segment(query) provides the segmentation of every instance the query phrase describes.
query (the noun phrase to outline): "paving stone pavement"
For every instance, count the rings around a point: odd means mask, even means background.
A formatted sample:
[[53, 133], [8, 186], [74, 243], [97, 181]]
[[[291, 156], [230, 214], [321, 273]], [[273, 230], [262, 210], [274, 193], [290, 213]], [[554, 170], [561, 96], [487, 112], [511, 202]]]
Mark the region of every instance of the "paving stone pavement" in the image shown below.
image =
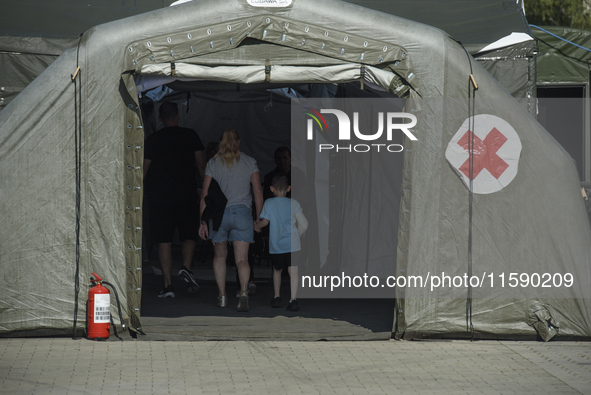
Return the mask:
[[64, 338], [0, 339], [0, 394], [287, 394], [320, 393], [357, 394], [361, 393], [466, 394], [591, 394], [591, 342], [584, 342], [454, 341], [376, 341], [356, 342], [230, 341], [190, 342], [132, 341], [96, 342]]

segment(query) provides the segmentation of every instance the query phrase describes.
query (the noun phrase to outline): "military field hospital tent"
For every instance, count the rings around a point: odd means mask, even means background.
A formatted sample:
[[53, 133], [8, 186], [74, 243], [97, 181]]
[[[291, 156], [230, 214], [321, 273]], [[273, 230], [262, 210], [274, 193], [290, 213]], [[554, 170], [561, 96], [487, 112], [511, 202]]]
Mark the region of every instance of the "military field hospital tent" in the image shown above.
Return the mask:
[[[241, 92], [300, 92], [293, 100], [305, 100], [301, 87], [356, 92], [356, 96], [400, 97], [405, 105], [396, 111], [417, 122], [405, 133], [393, 131], [401, 139], [394, 167], [380, 155], [355, 156], [355, 152], [332, 153], [327, 163], [341, 163], [347, 170], [331, 176], [340, 193], [328, 200], [353, 201], [360, 211], [344, 210], [338, 224], [322, 221], [334, 236], [344, 223], [364, 222], [358, 248], [370, 247], [361, 259], [349, 251], [349, 235], [343, 233], [341, 243], [331, 242], [329, 255], [342, 257], [324, 266], [357, 274], [389, 262], [386, 274], [405, 279], [424, 279], [424, 287], [398, 282], [391, 295], [397, 299], [392, 332], [396, 338], [452, 337], [499, 338], [548, 338], [557, 333], [561, 339], [591, 337], [591, 233], [580, 191], [579, 178], [571, 157], [458, 43], [439, 29], [337, 0], [200, 0], [96, 26], [84, 34], [0, 112], [0, 333], [5, 336], [65, 334], [83, 330], [88, 277], [94, 271], [116, 286], [130, 330], [141, 333], [143, 174], [144, 123], [140, 96], [155, 86], [194, 104], [187, 93], [212, 83]], [[323, 189], [312, 168], [304, 168], [308, 186]], [[284, 122], [284, 113], [266, 111], [270, 124]], [[244, 151], [256, 157], [256, 140], [250, 141]], [[323, 113], [331, 133], [336, 116]], [[324, 259], [310, 254], [308, 264], [313, 266]], [[273, 140], [274, 128], [257, 132]], [[322, 201], [316, 194], [318, 218], [322, 217]], [[337, 138], [325, 130], [314, 138]], [[327, 249], [320, 238], [320, 251]]]

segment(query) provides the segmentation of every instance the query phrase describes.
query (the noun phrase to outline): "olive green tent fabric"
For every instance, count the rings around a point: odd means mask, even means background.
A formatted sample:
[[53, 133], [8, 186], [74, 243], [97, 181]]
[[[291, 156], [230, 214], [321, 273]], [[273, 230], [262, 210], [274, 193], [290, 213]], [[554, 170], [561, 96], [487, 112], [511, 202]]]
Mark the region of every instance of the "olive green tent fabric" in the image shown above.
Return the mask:
[[[591, 185], [590, 171], [591, 167], [591, 145], [588, 143], [591, 137], [591, 108], [589, 103], [591, 84], [591, 31], [565, 27], [539, 26], [532, 26], [532, 31], [539, 43], [540, 51], [536, 57], [537, 67], [537, 84], [543, 93], [539, 96], [552, 96], [565, 89], [576, 89], [579, 99], [562, 99], [562, 104], [558, 104], [554, 99], [542, 99], [539, 104], [542, 117], [538, 118], [569, 152], [577, 162], [579, 172], [583, 186], [588, 189]], [[573, 112], [558, 109], [563, 105]], [[556, 116], [550, 116], [548, 111], [550, 107]], [[575, 133], [575, 138], [571, 137]]]
[[75, 43], [77, 39], [71, 38], [54, 38], [34, 37], [0, 36], [0, 77], [0, 110], [4, 107], [40, 74], [60, 55], [69, 47]]
[[[6, 0], [0, 0], [0, 8], [3, 12], [0, 16], [0, 64], [4, 65], [0, 82], [0, 111], [5, 106], [54, 60], [68, 45], [58, 52], [53, 50], [51, 54], [46, 54], [47, 48], [53, 47], [47, 40], [58, 39], [71, 45], [79, 34], [97, 25], [169, 6], [173, 1], [144, 0], [124, 1], [111, 0], [80, 3], [74, 0], [32, 0], [15, 2]], [[503, 48], [495, 51], [479, 52], [486, 46], [515, 32], [530, 33], [523, 12], [523, 3], [498, 0], [473, 1], [467, 0], [410, 1], [406, 0], [347, 0], [351, 3], [442, 29], [456, 40], [461, 41], [470, 53], [478, 59], [488, 72], [527, 107], [531, 114], [535, 116], [535, 67], [534, 57], [537, 47], [529, 45], [512, 45], [508, 52]], [[27, 44], [21, 46], [22, 40], [44, 40], [45, 48], [38, 46], [39, 52], [31, 52]], [[522, 78], [528, 76], [527, 81]], [[38, 56], [42, 54], [51, 56]]]
[[92, 27], [100, 24], [169, 6], [173, 1], [151, 0], [131, 1], [111, 0], [89, 1], [81, 2], [74, 0], [32, 0], [20, 1], [0, 0], [0, 92], [0, 111], [59, 56], [69, 47], [75, 44], [79, 35]]
[[507, 44], [491, 50], [485, 50], [487, 46], [515, 33], [532, 34], [526, 21], [522, 0], [513, 2], [493, 0], [474, 1], [468, 0], [418, 0], [414, 1], [402, 0], [393, 1], [383, 0], [345, 0], [362, 6], [439, 28], [461, 43], [484, 68], [535, 117], [536, 113], [535, 99], [536, 69], [535, 55], [538, 51], [536, 40]]
[[[589, 287], [585, 294], [580, 287], [590, 281], [591, 237], [573, 161], [547, 133], [488, 73], [442, 30], [338, 1], [294, 0], [282, 7], [254, 7], [246, 0], [203, 0], [156, 11], [94, 27], [82, 36], [79, 44], [68, 49], [0, 113], [0, 209], [3, 219], [0, 235], [0, 334], [65, 333], [72, 330], [76, 302], [79, 308], [77, 328], [82, 329], [88, 278], [94, 271], [116, 286], [131, 329], [141, 333], [141, 272], [143, 127], [134, 77], [153, 67], [174, 78], [177, 64], [197, 79], [209, 75], [221, 80], [247, 81], [254, 67], [272, 82], [275, 74], [265, 66], [282, 66], [281, 82], [306, 83], [313, 68], [314, 77], [329, 80], [338, 74], [358, 81], [364, 65], [378, 70], [369, 81], [390, 92], [401, 91], [417, 111], [416, 142], [405, 143], [402, 191], [400, 207], [381, 208], [386, 216], [397, 210], [399, 215], [396, 269], [405, 273], [466, 272], [470, 193], [446, 160], [445, 149], [468, 115], [467, 95], [471, 73], [479, 85], [473, 108], [475, 114], [492, 114], [511, 123], [523, 145], [517, 175], [509, 185], [495, 193], [473, 196], [473, 258], [475, 274], [493, 268], [496, 273], [515, 271], [570, 271], [580, 280], [564, 299], [534, 297], [524, 292], [512, 299], [484, 298], [473, 301], [473, 322], [475, 333], [490, 337], [535, 336], [535, 329], [528, 325], [528, 312], [533, 304], [545, 306], [560, 328], [560, 336], [591, 336]], [[398, 289], [394, 328], [398, 337], [459, 335], [466, 332], [466, 297], [441, 298], [437, 292], [419, 296], [414, 289]], [[76, 301], [75, 281], [77, 248], [79, 252], [80, 299]], [[79, 243], [76, 224], [77, 174], [79, 179], [80, 216]], [[310, 61], [319, 57], [333, 59], [333, 65]], [[76, 167], [76, 143], [80, 144], [79, 163]], [[385, 72], [392, 74], [392, 79], [380, 77]]]
[[465, 0], [372, 0], [345, 0], [351, 3], [439, 28], [449, 34], [455, 39], [462, 42], [471, 53], [476, 53], [485, 46], [515, 32], [529, 32], [524, 16], [522, 1], [481, 0], [477, 1]]
[[[440, 28], [469, 47], [470, 52], [476, 52], [485, 46], [514, 32], [528, 32], [522, 11], [522, 2], [495, 0], [419, 0], [345, 0], [360, 6]], [[24, 0], [20, 1], [0, 0], [0, 7], [3, 11], [0, 17], [0, 35], [26, 37], [61, 37], [76, 38], [81, 33], [96, 25], [167, 7], [175, 1], [171, 0], [108, 0], [80, 2], [76, 0]]]
[[525, 107], [534, 118], [537, 114], [536, 103], [536, 83], [537, 79], [536, 70], [536, 55], [538, 51], [538, 46], [536, 40], [531, 40], [518, 43], [491, 51], [481, 52], [474, 54], [476, 60], [520, 103]]
[[[580, 48], [539, 29], [532, 28], [532, 31], [539, 42], [540, 51], [537, 57], [537, 81], [541, 83], [551, 82], [560, 83], [580, 83], [587, 84], [591, 83], [591, 51]], [[591, 49], [591, 31], [565, 27], [539, 26], [549, 32], [587, 49]]]
[[0, 0], [0, 8], [2, 12], [0, 20], [2, 35], [25, 37], [46, 37], [53, 38], [62, 37], [75, 38], [93, 26], [170, 6], [175, 0], [89, 0], [82, 2], [75, 0], [22, 0], [18, 1], [6, 0]]

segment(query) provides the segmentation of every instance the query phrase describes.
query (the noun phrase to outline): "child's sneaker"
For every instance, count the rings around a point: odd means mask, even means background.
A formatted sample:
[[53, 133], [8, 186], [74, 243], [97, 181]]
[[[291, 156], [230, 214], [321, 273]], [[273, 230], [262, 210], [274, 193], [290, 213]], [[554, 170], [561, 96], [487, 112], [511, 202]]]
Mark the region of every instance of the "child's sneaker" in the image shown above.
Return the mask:
[[253, 280], [251, 281], [248, 286], [248, 294], [250, 295], [254, 295], [256, 293], [257, 287]]
[[289, 311], [298, 311], [299, 309], [298, 301], [296, 300], [291, 300], [287, 306], [286, 310]]
[[277, 308], [281, 307], [281, 299], [280, 297], [276, 297], [271, 300], [270, 304], [272, 308]]

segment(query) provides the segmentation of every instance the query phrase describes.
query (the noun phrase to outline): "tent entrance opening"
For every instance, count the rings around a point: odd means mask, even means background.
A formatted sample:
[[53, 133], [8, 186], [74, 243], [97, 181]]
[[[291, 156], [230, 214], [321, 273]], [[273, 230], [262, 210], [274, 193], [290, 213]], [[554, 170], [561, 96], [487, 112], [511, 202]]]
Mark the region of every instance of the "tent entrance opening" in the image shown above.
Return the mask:
[[[240, 151], [256, 159], [262, 180], [278, 166], [273, 156], [278, 147], [292, 148], [292, 171], [301, 171], [306, 181], [302, 186], [292, 181], [292, 198], [305, 199], [306, 194], [313, 202], [312, 209], [304, 213], [311, 223], [306, 238], [314, 240], [303, 263], [311, 273], [372, 272], [371, 262], [379, 261], [378, 265], [390, 265], [390, 270], [395, 274], [395, 255], [397, 240], [403, 155], [389, 155], [386, 161], [374, 154], [362, 156], [330, 154], [325, 161], [317, 155], [312, 161], [302, 161], [301, 152], [294, 152], [291, 119], [291, 99], [386, 98], [393, 96], [378, 89], [360, 89], [358, 82], [335, 84], [241, 84], [207, 81], [176, 81], [142, 93], [140, 102], [146, 137], [162, 127], [158, 121], [158, 106], [170, 100], [178, 104], [180, 120], [178, 125], [196, 130], [204, 146], [207, 160], [216, 152], [212, 150], [224, 129], [236, 129], [241, 137]], [[308, 321], [295, 329], [289, 330], [291, 314], [284, 309], [271, 309], [269, 302], [273, 296], [272, 271], [268, 250], [268, 238], [264, 234], [251, 245], [249, 260], [254, 272], [255, 294], [251, 296], [249, 317], [258, 319], [250, 331], [243, 333], [238, 326], [247, 315], [239, 315], [233, 308], [236, 277], [230, 247], [227, 265], [227, 292], [231, 301], [229, 310], [216, 308], [217, 287], [214, 280], [212, 265], [213, 252], [211, 243], [198, 240], [193, 263], [193, 273], [202, 287], [197, 295], [187, 293], [176, 275], [181, 265], [181, 246], [177, 239], [173, 244], [173, 281], [176, 297], [174, 301], [156, 297], [163, 284], [159, 276], [158, 249], [150, 240], [149, 205], [149, 183], [145, 187], [144, 212], [144, 283], [142, 295], [142, 324], [147, 333], [154, 324], [154, 331], [165, 337], [182, 330], [194, 338], [254, 338], [299, 338], [304, 339], [389, 338], [392, 328], [394, 304], [394, 291], [388, 296], [357, 298], [354, 294], [340, 293], [337, 298], [316, 297], [312, 299], [301, 299], [302, 309], [297, 315]], [[213, 331], [213, 327], [233, 316], [241, 318], [221, 333]], [[289, 279], [284, 275], [281, 288], [282, 299], [286, 305], [289, 298]], [[377, 234], [390, 238], [387, 242]], [[349, 232], [353, 228], [361, 232]]]

